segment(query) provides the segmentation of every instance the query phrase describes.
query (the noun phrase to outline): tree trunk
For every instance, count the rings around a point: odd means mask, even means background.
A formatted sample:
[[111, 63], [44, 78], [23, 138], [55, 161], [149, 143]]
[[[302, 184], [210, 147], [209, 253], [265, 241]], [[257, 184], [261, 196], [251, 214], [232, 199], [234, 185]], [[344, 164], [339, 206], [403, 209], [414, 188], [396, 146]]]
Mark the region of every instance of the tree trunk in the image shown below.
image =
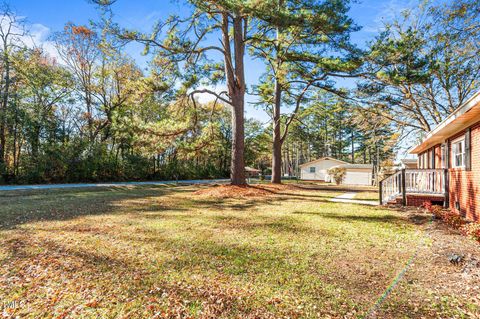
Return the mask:
[[4, 76], [5, 83], [3, 92], [3, 98], [1, 103], [0, 118], [0, 175], [5, 174], [7, 170], [6, 167], [6, 132], [8, 103], [10, 82], [10, 63], [8, 53], [8, 43], [5, 41], [3, 45], [3, 59], [5, 71]]
[[37, 124], [33, 124], [32, 131], [31, 149], [33, 162], [34, 161], [38, 166], [39, 149], [40, 145], [40, 134], [41, 128], [39, 123], [35, 123]]
[[282, 92], [278, 78], [275, 84], [275, 104], [273, 110], [273, 132], [272, 155], [272, 175], [271, 182], [276, 184], [280, 184], [281, 182], [282, 151], [281, 128], [280, 116], [281, 104], [281, 96]]
[[[286, 161], [285, 169], [285, 173], [289, 175], [287, 176], [291, 177], [292, 173], [291, 168], [292, 168], [291, 151], [290, 145], [287, 142], [286, 147], [286, 157], [285, 161]], [[292, 156], [293, 158], [293, 155]]]
[[299, 169], [300, 160], [299, 158], [300, 154], [299, 149], [299, 145], [297, 144], [295, 144], [296, 148], [295, 146], [295, 170], [294, 168], [295, 176], [298, 177], [299, 177]]
[[3, 174], [4, 165], [5, 161], [5, 150], [6, 142], [5, 131], [5, 127], [6, 109], [3, 102], [1, 103], [0, 104], [1, 107], [0, 112], [0, 175]]
[[229, 30], [229, 16], [225, 11], [222, 16], [223, 20], [222, 27], [223, 44], [225, 53], [225, 65], [227, 85], [232, 107], [232, 132], [231, 185], [246, 185], [244, 151], [245, 147], [244, 136], [244, 100], [246, 88], [245, 82], [244, 65], [245, 44], [244, 33], [246, 29], [244, 18], [235, 13], [233, 20], [233, 35], [234, 55], [232, 59]]
[[244, 141], [244, 95], [240, 96], [231, 98], [233, 103], [232, 122], [232, 144], [231, 155], [232, 153], [231, 162], [231, 181], [232, 185], [246, 185], [245, 169], [244, 150], [245, 146]]
[[355, 162], [355, 155], [354, 138], [354, 133], [352, 128], [351, 130], [351, 163], [354, 164]]
[[[277, 27], [276, 32], [276, 58], [275, 91], [275, 97], [273, 109], [273, 126], [272, 149], [272, 175], [271, 182], [277, 184], [281, 184], [282, 148], [281, 125], [281, 107], [282, 89], [280, 81], [279, 69], [281, 68], [280, 53], [280, 37], [281, 31], [279, 27]], [[278, 0], [278, 9], [281, 10], [283, 6], [283, 0]]]

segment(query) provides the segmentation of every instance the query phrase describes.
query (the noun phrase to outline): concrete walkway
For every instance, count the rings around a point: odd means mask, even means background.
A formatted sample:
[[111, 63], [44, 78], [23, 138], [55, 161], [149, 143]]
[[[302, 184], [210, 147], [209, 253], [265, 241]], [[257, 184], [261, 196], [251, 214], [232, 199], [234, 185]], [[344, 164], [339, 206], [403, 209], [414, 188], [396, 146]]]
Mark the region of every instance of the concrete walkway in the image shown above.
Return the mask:
[[375, 206], [379, 205], [380, 204], [376, 201], [368, 200], [360, 200], [354, 199], [357, 193], [355, 192], [348, 192], [334, 198], [330, 199], [330, 201], [335, 202], [344, 203], [359, 204]]
[[231, 181], [228, 179], [216, 179], [212, 180], [190, 180], [168, 181], [157, 181], [135, 182], [123, 182], [101, 183], [89, 183], [67, 184], [52, 184], [30, 185], [20, 185], [4, 186], [0, 186], [0, 191], [25, 190], [33, 190], [56, 189], [81, 188], [96, 187], [107, 187], [144, 185], [166, 185], [185, 184], [189, 185], [196, 184], [207, 184], [226, 183]]

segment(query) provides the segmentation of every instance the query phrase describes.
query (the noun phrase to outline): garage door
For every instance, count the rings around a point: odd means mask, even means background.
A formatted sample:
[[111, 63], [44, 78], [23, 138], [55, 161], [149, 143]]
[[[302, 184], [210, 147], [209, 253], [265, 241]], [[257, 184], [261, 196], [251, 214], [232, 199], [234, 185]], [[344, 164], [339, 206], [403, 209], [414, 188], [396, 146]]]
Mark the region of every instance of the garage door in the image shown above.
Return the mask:
[[367, 172], [351, 172], [347, 171], [346, 174], [343, 184], [359, 185], [370, 185], [371, 183], [371, 173]]

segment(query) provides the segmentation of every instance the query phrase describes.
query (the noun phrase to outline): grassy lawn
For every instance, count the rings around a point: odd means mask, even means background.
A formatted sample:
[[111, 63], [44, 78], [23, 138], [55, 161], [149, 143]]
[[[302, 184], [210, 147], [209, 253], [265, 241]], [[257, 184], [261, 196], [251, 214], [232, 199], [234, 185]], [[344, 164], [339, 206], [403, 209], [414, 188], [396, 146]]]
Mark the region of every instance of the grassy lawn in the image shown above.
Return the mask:
[[379, 193], [374, 191], [364, 191], [362, 192], [358, 192], [355, 197], [355, 199], [365, 200], [369, 200], [378, 201], [379, 199]]
[[[99, 189], [10, 192], [0, 194], [0, 300], [20, 302], [11, 312], [27, 318], [361, 318], [389, 285], [421, 243], [428, 248], [432, 240], [423, 236], [422, 227], [413, 223], [400, 212], [373, 207], [329, 202], [329, 198], [339, 195], [340, 191], [287, 189], [271, 196], [258, 198], [220, 199], [197, 195], [195, 187], [118, 187], [109, 189]], [[427, 256], [418, 260], [417, 267], [379, 308], [377, 314], [381, 318], [463, 317], [478, 310], [469, 298], [454, 297], [449, 291], [431, 289], [425, 275], [436, 269]]]

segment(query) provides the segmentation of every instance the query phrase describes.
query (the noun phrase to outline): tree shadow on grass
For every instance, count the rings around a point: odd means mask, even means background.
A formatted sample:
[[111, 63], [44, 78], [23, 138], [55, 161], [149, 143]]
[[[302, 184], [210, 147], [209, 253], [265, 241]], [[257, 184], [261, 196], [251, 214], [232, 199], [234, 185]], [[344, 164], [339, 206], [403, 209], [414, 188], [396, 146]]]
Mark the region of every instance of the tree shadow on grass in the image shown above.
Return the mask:
[[337, 213], [327, 212], [329, 213], [321, 212], [310, 212], [296, 211], [291, 214], [319, 216], [318, 217], [336, 220], [340, 221], [351, 222], [381, 223], [395, 224], [399, 225], [408, 223], [408, 219], [404, 218], [400, 216], [388, 215], [362, 215], [361, 213], [357, 214], [341, 213]]
[[222, 199], [193, 199], [190, 204], [192, 207], [210, 209], [224, 210], [226, 209], [231, 210], [242, 211], [247, 210], [260, 205], [273, 205], [275, 201], [275, 197], [271, 197], [267, 198], [254, 198], [228, 199], [230, 198]]
[[335, 197], [336, 196], [320, 195], [311, 195], [305, 194], [291, 193], [281, 193], [277, 198], [277, 200], [281, 201], [288, 200], [300, 201], [304, 202], [306, 201], [310, 202], [314, 202], [333, 203], [329, 200]]
[[[113, 228], [112, 233], [101, 231], [105, 238], [106, 245], [110, 245], [107, 236], [118, 236], [129, 245], [119, 245], [120, 250], [125, 249], [126, 256], [115, 254], [113, 250], [104, 254], [89, 250], [88, 246], [79, 245], [72, 247], [58, 241], [49, 240], [37, 243], [48, 252], [55, 252], [56, 262], [73, 259], [82, 261], [79, 266], [67, 268], [56, 274], [58, 277], [64, 271], [73, 278], [79, 271], [96, 284], [114, 287], [119, 283], [128, 288], [128, 294], [134, 298], [142, 298], [152, 283], [168, 290], [180, 292], [185, 296], [197, 298], [202, 301], [209, 302], [207, 298], [197, 291], [202, 284], [198, 283], [184, 287], [176, 282], [170, 281], [165, 282], [157, 281], [166, 270], [173, 270], [180, 276], [189, 273], [200, 273], [211, 278], [230, 276], [256, 275], [267, 271], [279, 277], [283, 276], [278, 282], [266, 283], [273, 285], [280, 290], [292, 277], [296, 277], [298, 285], [310, 287], [323, 301], [330, 297], [320, 284], [321, 280], [334, 286], [349, 289], [354, 286], [363, 291], [370, 287], [366, 284], [371, 278], [365, 275], [346, 273], [351, 277], [343, 278], [337, 275], [334, 279], [320, 278], [318, 261], [306, 260], [313, 266], [308, 268], [296, 267], [295, 261], [309, 258], [290, 251], [287, 246], [278, 246], [264, 243], [258, 244], [250, 240], [242, 244], [238, 244], [231, 240], [214, 240], [208, 237], [208, 229], [199, 231], [199, 236], [194, 239], [170, 236], [159, 229], [152, 230], [144, 228], [134, 232], [120, 229], [118, 235]], [[216, 226], [228, 230], [238, 230], [250, 233], [274, 233], [307, 237], [313, 230], [305, 223], [288, 216], [257, 216], [253, 219], [231, 216], [206, 215], [201, 218], [210, 218], [212, 223], [206, 223], [213, 230]], [[392, 223], [392, 216], [362, 216], [347, 214], [297, 211], [293, 214], [308, 214], [348, 221], [373, 222], [385, 222]], [[164, 255], [160, 254], [153, 268], [151, 259], [147, 261], [145, 255], [137, 255], [134, 247], [141, 247], [149, 251], [165, 251]], [[107, 205], [123, 199], [133, 199], [170, 194], [157, 192], [146, 194], [139, 194], [128, 196], [120, 195], [105, 201]], [[184, 219], [184, 214], [160, 212], [159, 218]], [[159, 209], [175, 210], [198, 204], [194, 200], [185, 206], [160, 205]], [[28, 243], [32, 236], [25, 232], [25, 237], [8, 243], [9, 247], [24, 242]], [[21, 254], [32, 254], [32, 250], [19, 246], [14, 253], [17, 257], [22, 258]], [[143, 282], [132, 279], [143, 269], [146, 277]], [[92, 231], [91, 236], [97, 236], [98, 230], [80, 229], [83, 233]], [[314, 276], [319, 280], [313, 288], [308, 281]], [[31, 263], [32, 255], [25, 255], [25, 264]], [[216, 315], [230, 314], [226, 308]], [[151, 216], [140, 210], [139, 217]], [[252, 280], [252, 285], [263, 285]], [[101, 294], [109, 295], [109, 289]], [[112, 245], [116, 245], [116, 241], [111, 240]], [[206, 285], [201, 288], [212, 289]], [[110, 212], [107, 207], [103, 212]]]
[[[95, 268], [97, 271], [101, 269], [134, 269], [130, 263], [123, 259], [115, 258], [114, 254], [107, 255], [98, 253], [91, 250], [83, 250], [84, 246], [68, 247], [63, 245], [53, 240], [49, 239], [36, 240], [32, 241], [35, 237], [34, 233], [24, 230], [14, 236], [3, 242], [3, 247], [9, 256], [9, 258], [20, 260], [28, 260], [35, 261], [32, 265], [38, 266], [44, 262], [46, 267], [53, 261], [58, 260], [54, 265], [62, 274], [71, 273], [75, 273], [86, 268]], [[77, 259], [78, 263], [63, 263], [65, 257]]]
[[[174, 193], [188, 192], [188, 189], [171, 187], [157, 186], [153, 187], [136, 186], [132, 187], [122, 187], [78, 189], [62, 190], [58, 192], [55, 190], [27, 192], [23, 191], [19, 193], [17, 191], [1, 193], [0, 198], [0, 230], [13, 229], [23, 224], [40, 221], [56, 221], [73, 219], [82, 216], [118, 213], [124, 213], [119, 203], [126, 200], [145, 199], [150, 197], [165, 196]], [[143, 210], [148, 211], [154, 209], [171, 209], [172, 207], [159, 204], [148, 204], [148, 206], [139, 207], [139, 211]]]
[[[294, 197], [309, 198], [332, 198], [336, 197], [339, 193], [335, 191], [323, 191], [318, 194], [304, 193], [280, 192], [276, 193], [279, 195], [286, 195]], [[326, 195], [330, 193], [332, 194], [330, 195]]]
[[[150, 259], [136, 253], [134, 247], [146, 244], [133, 233], [128, 233], [131, 248], [116, 255], [113, 251], [101, 253], [83, 245], [72, 246], [56, 240], [35, 238], [35, 233], [23, 231], [5, 242], [5, 248], [13, 262], [8, 264], [5, 269], [13, 274], [19, 272], [23, 275], [13, 277], [22, 293], [28, 293], [28, 298], [24, 300], [27, 304], [32, 303], [33, 311], [43, 311], [42, 307], [48, 304], [49, 300], [42, 301], [42, 294], [44, 289], [57, 289], [60, 282], [62, 293], [68, 294], [72, 301], [79, 304], [85, 303], [85, 294], [93, 295], [100, 309], [118, 303], [125, 303], [125, 299], [139, 303], [128, 310], [128, 314], [137, 317], [144, 317], [145, 306], [155, 296], [168, 305], [173, 300], [176, 306], [168, 311], [180, 310], [179, 318], [190, 317], [187, 303], [185, 309], [179, 306], [186, 299], [197, 300], [209, 310], [209, 318], [225, 317], [237, 311], [244, 317], [249, 317], [249, 312], [266, 313], [270, 311], [260, 303], [255, 306], [257, 297], [252, 289], [244, 286], [238, 286], [226, 279], [247, 273], [263, 272], [267, 268], [292, 267], [290, 264], [279, 258], [274, 250], [238, 245], [229, 245], [206, 240], [195, 243], [185, 240], [166, 237], [160, 234], [149, 243], [159, 244], [158, 248], [166, 252], [165, 257], [154, 262]], [[28, 269], [28, 273], [23, 273], [22, 269]], [[191, 274], [197, 274], [194, 281]], [[174, 278], [168, 277], [174, 272]], [[42, 275], [48, 272], [48, 278]], [[152, 245], [150, 249], [158, 250]], [[254, 265], [264, 265], [259, 268]]]
[[192, 199], [191, 205], [198, 208], [206, 208], [210, 209], [244, 211], [263, 205], [266, 206], [274, 206], [286, 201], [297, 201], [306, 202], [304, 201], [319, 203], [331, 203], [330, 199], [334, 196], [300, 194], [296, 193], [285, 193], [278, 193], [274, 196], [243, 198], [236, 198], [204, 199], [198, 198]]
[[[249, 240], [239, 243], [232, 239], [222, 239], [218, 237], [208, 237], [208, 233], [203, 230], [195, 238], [178, 236], [169, 236], [162, 232], [124, 233], [121, 238], [135, 246], [149, 247], [155, 251], [163, 251], [165, 258], [156, 262], [155, 267], [159, 269], [165, 269], [183, 272], [187, 271], [224, 275], [236, 275], [272, 272], [281, 269], [289, 269], [294, 272], [295, 265], [288, 256], [297, 254], [287, 247], [276, 245], [275, 241], [258, 243]], [[251, 231], [253, 238], [256, 231], [278, 231], [278, 225], [273, 224], [265, 225], [254, 224], [240, 229]], [[284, 232], [298, 233], [298, 229], [283, 229]]]
[[206, 217], [213, 223], [214, 227], [218, 227], [225, 230], [234, 231], [238, 230], [239, 231], [255, 234], [261, 232], [272, 233], [278, 235], [287, 235], [292, 234], [301, 236], [316, 235], [329, 236], [333, 234], [326, 230], [320, 230], [309, 227], [307, 223], [298, 220], [289, 216], [282, 216], [278, 217], [270, 216], [257, 216], [254, 218], [242, 218], [235, 216], [223, 216], [216, 215]]

